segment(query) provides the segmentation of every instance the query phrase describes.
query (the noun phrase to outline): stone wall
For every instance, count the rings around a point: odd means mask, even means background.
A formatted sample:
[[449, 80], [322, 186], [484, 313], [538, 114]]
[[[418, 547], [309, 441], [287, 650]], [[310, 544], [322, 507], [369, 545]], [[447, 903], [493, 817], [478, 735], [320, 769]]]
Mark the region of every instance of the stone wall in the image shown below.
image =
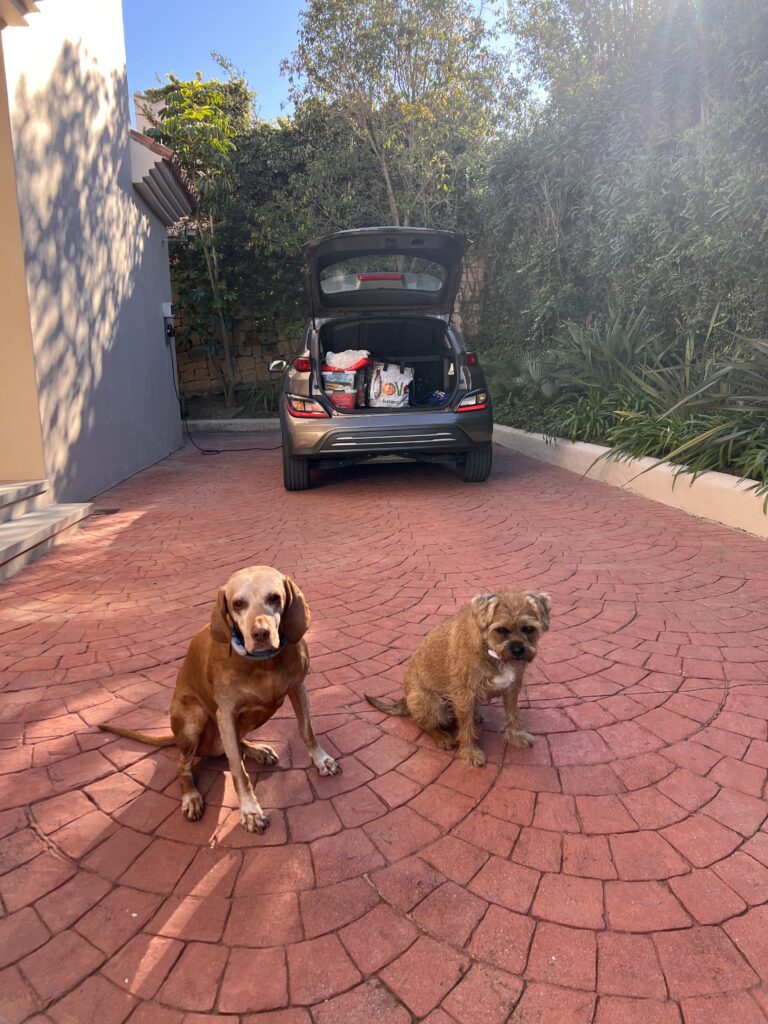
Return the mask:
[[[239, 382], [245, 384], [275, 380], [275, 375], [269, 373], [268, 366], [271, 361], [278, 358], [289, 358], [298, 348], [301, 327], [279, 329], [276, 324], [264, 326], [252, 319], [244, 319], [237, 324], [234, 334]], [[177, 359], [180, 391], [186, 395], [220, 391], [222, 386], [222, 378], [219, 358], [210, 356], [204, 348], [198, 336], [185, 337], [183, 320], [177, 317]]]
[[478, 253], [473, 253], [464, 263], [462, 279], [455, 306], [454, 319], [468, 347], [480, 329], [483, 310], [483, 304], [488, 286], [491, 270], [488, 259]]

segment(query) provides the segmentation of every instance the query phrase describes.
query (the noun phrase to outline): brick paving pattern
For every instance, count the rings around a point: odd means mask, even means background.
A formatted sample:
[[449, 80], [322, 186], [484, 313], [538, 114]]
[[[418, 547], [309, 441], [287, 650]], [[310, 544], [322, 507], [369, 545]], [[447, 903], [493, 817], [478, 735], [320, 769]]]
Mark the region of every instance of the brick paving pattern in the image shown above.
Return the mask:
[[[497, 449], [492, 480], [473, 486], [434, 466], [373, 466], [322, 476], [309, 494], [283, 493], [279, 451], [203, 456], [187, 448], [99, 499], [118, 514], [92, 519], [80, 533], [0, 589], [1, 744], [0, 809], [0, 1018], [10, 1024], [369, 1024], [536, 1024], [693, 1024], [768, 1020], [768, 548], [764, 543]], [[272, 822], [263, 837], [243, 832], [224, 761], [205, 763], [199, 773], [207, 813], [194, 825], [181, 816], [172, 750], [157, 751], [96, 731], [101, 721], [162, 730], [177, 668], [193, 632], [207, 620], [215, 591], [235, 567], [272, 563], [297, 578], [312, 605], [310, 703], [320, 741], [342, 762], [343, 774], [323, 779], [311, 768], [288, 706], [258, 734], [278, 749], [280, 766], [259, 772], [255, 789]], [[410, 722], [373, 713], [360, 694], [396, 695], [405, 661], [428, 629], [481, 589], [529, 586], [553, 596], [553, 626], [529, 675], [522, 717], [536, 744], [524, 752], [505, 747], [499, 706], [487, 707], [481, 741], [490, 761], [484, 769], [468, 768], [432, 745]]]

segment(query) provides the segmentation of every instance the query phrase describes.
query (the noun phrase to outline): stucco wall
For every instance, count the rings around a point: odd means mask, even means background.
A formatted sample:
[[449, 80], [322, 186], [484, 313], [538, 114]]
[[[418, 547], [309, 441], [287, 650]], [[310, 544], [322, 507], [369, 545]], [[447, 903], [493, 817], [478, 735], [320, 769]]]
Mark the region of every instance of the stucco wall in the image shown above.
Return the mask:
[[83, 500], [160, 459], [180, 445], [181, 430], [170, 354], [163, 335], [162, 302], [171, 300], [164, 229], [132, 189], [129, 150], [129, 115], [121, 0], [59, 0], [41, 6], [40, 13], [29, 18], [29, 27], [4, 33], [6, 69], [46, 465], [57, 501]]

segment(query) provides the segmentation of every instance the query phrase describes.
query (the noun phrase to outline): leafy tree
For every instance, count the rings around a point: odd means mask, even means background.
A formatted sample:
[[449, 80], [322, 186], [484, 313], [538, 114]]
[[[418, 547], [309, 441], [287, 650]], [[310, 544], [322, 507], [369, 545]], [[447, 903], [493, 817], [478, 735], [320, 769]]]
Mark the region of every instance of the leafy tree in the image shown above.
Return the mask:
[[516, 57], [528, 80], [545, 87], [550, 95], [566, 95], [585, 81], [596, 82], [620, 64], [632, 59], [634, 50], [647, 33], [652, 12], [659, 7], [658, 0], [508, 0], [508, 27], [515, 40]]
[[[589, 5], [604, 19], [597, 25], [579, 22], [573, 13], [586, 10], [579, 0], [561, 0], [555, 10], [570, 13], [566, 25], [579, 59], [561, 59], [563, 44], [551, 25], [532, 18], [533, 6], [515, 2], [513, 9], [528, 8], [527, 44], [539, 63], [527, 65], [527, 73], [545, 75], [550, 94], [541, 111], [501, 146], [492, 168], [487, 210], [499, 270], [493, 293], [494, 309], [486, 326], [489, 336], [515, 338], [517, 346], [546, 346], [566, 319], [584, 323], [621, 303], [628, 312], [646, 308], [650, 322], [683, 345], [689, 333], [705, 337], [715, 307], [719, 316], [710, 343], [730, 340], [729, 330], [757, 337], [768, 330], [768, 309], [761, 298], [768, 286], [768, 269], [763, 253], [768, 210], [768, 128], [758, 112], [768, 101], [768, 22], [761, 0], [734, 0], [726, 6], [713, 0], [668, 0], [649, 13], [640, 5], [609, 0]], [[629, 13], [623, 21], [618, 13], [625, 5]]]
[[303, 313], [302, 245], [316, 235], [381, 221], [386, 215], [386, 201], [371, 153], [363, 141], [349, 130], [347, 121], [340, 109], [314, 100], [305, 102], [294, 117], [271, 122], [257, 122], [241, 143], [233, 166], [237, 198], [237, 223], [230, 223], [227, 235], [241, 250], [234, 281], [242, 305], [259, 311], [261, 317], [289, 325]]
[[312, 98], [332, 105], [344, 114], [350, 127], [365, 140], [373, 157], [386, 195], [388, 218], [395, 225], [419, 224], [453, 226], [460, 220], [462, 199], [472, 187], [487, 144], [515, 107], [507, 62], [493, 47], [494, 37], [480, 10], [466, 0], [310, 0], [301, 16], [298, 46], [284, 67], [290, 76], [298, 109]]
[[222, 372], [226, 404], [232, 406], [237, 378], [236, 359], [231, 327], [233, 296], [223, 272], [219, 253], [221, 226], [233, 198], [232, 160], [239, 141], [251, 126], [253, 96], [244, 79], [224, 58], [218, 62], [229, 75], [229, 81], [204, 80], [199, 72], [193, 80], [183, 81], [170, 74], [165, 87], [145, 93], [153, 126], [147, 133], [170, 147], [197, 188], [200, 202], [197, 212], [189, 219], [196, 229], [198, 247], [204, 262], [208, 291], [201, 284], [197, 254], [177, 255], [175, 278], [188, 320], [209, 338], [208, 331], [214, 323], [222, 356]]

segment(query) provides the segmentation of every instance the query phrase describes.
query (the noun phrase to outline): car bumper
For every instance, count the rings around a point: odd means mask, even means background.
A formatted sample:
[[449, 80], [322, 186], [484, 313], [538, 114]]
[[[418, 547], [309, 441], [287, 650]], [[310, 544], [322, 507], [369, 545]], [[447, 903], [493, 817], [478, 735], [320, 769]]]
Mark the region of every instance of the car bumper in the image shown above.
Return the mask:
[[446, 412], [399, 412], [351, 414], [337, 414], [325, 419], [297, 419], [287, 414], [283, 408], [281, 412], [281, 425], [291, 453], [296, 456], [336, 459], [348, 457], [394, 454], [408, 455], [460, 452], [491, 445], [493, 424], [490, 409], [464, 413]]

